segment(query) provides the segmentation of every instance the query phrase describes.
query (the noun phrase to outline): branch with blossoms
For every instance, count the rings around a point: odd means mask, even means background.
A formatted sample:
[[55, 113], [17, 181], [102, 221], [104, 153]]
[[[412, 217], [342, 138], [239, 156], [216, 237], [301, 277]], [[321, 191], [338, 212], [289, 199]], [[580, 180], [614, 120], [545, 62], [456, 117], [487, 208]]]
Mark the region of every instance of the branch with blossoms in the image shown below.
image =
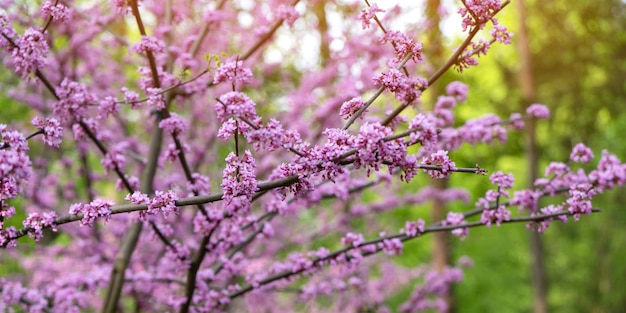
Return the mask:
[[[386, 21], [397, 17], [398, 9], [383, 10], [368, 0], [360, 12], [353, 6], [341, 7], [348, 27], [338, 33], [320, 35], [321, 45], [342, 43], [321, 69], [290, 67], [289, 52], [280, 38], [314, 28], [307, 10], [314, 3], [280, 0], [242, 4], [223, 1], [196, 7], [195, 3], [145, 2], [132, 0], [77, 7], [58, 1], [45, 1], [35, 14], [25, 14], [21, 6], [10, 5], [0, 16], [0, 50], [5, 63], [21, 79], [6, 94], [35, 112], [29, 137], [0, 123], [0, 245], [17, 258], [29, 259], [19, 265], [31, 275], [20, 284], [10, 277], [0, 279], [0, 292], [7, 304], [28, 311], [61, 312], [83, 310], [121, 311], [132, 305], [135, 311], [230, 311], [231, 301], [246, 294], [250, 310], [287, 311], [278, 297], [303, 296], [314, 302], [314, 294], [324, 292], [323, 279], [340, 270], [349, 275], [362, 294], [336, 310], [359, 311], [369, 306], [371, 276], [382, 264], [362, 260], [381, 251], [394, 256], [401, 252], [403, 242], [433, 231], [450, 231], [464, 240], [470, 228], [524, 222], [535, 231], [545, 231], [550, 222], [597, 212], [590, 203], [595, 195], [623, 185], [626, 168], [616, 157], [604, 151], [597, 168], [588, 174], [571, 168], [572, 164], [589, 162], [594, 155], [582, 144], [576, 146], [568, 162], [551, 164], [534, 189], [512, 192], [513, 177], [484, 165], [457, 167], [453, 154], [464, 145], [504, 143], [510, 130], [521, 130], [526, 119], [549, 118], [549, 109], [537, 103], [505, 120], [492, 114], [455, 124], [455, 107], [466, 104], [469, 87], [458, 80], [448, 84], [429, 112], [421, 109], [421, 94], [453, 67], [460, 71], [476, 64], [493, 43], [510, 44], [510, 33], [494, 18], [509, 2], [461, 1], [460, 13], [466, 37], [444, 64], [428, 64], [436, 70], [426, 79], [417, 75], [426, 61], [415, 33], [386, 27]], [[486, 176], [488, 167], [494, 186], [467, 212], [450, 212], [443, 221], [407, 221], [402, 231], [367, 241], [349, 222], [365, 215], [375, 220], [381, 212], [427, 202], [434, 197], [469, 201], [468, 193], [451, 190], [435, 192], [426, 188], [401, 197], [393, 181], [411, 182], [420, 173], [436, 180], [463, 173]], [[293, 251], [321, 245], [320, 236], [342, 235], [327, 248], [302, 253]], [[292, 295], [275, 295], [271, 291], [294, 290], [293, 281], [308, 278], [307, 286]], [[417, 287], [407, 303], [439, 307], [423, 300], [424, 289]], [[441, 272], [441, 286], [460, 281], [462, 272], [453, 268], [448, 276]], [[59, 151], [37, 157], [36, 138]], [[539, 208], [539, 198], [567, 196], [560, 204]], [[382, 193], [382, 202], [361, 202], [360, 193]], [[31, 251], [17, 240], [27, 235], [39, 244]], [[269, 55], [279, 50], [286, 57], [278, 64], [268, 64]], [[511, 206], [522, 208], [523, 215], [512, 217]], [[475, 39], [490, 26], [489, 40]], [[63, 241], [54, 241], [53, 232], [65, 234]], [[389, 225], [369, 224], [386, 232]], [[388, 93], [398, 101], [382, 101]], [[380, 300], [373, 307], [386, 310]], [[388, 296], [400, 286], [391, 286]]]

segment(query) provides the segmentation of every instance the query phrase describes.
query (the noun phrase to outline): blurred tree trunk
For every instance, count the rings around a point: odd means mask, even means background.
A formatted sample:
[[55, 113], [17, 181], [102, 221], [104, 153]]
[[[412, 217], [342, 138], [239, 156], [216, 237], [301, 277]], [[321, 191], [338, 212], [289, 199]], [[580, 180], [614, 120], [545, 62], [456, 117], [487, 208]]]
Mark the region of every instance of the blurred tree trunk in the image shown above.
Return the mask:
[[[441, 0], [428, 0], [426, 7], [426, 14], [428, 27], [429, 31], [424, 46], [431, 64], [436, 68], [445, 62], [443, 44], [443, 36], [440, 27], [441, 17], [439, 13], [439, 8], [441, 4]], [[435, 232], [433, 236], [434, 240], [433, 251], [433, 267], [438, 271], [442, 271], [451, 264], [450, 237], [448, 232]], [[439, 198], [433, 200], [432, 216], [434, 222], [445, 219], [446, 213], [445, 202]], [[440, 82], [429, 87], [432, 97], [431, 101], [434, 105], [438, 96], [444, 92], [444, 85]], [[448, 312], [454, 312], [453, 292], [452, 288], [444, 298], [448, 306]], [[441, 191], [448, 187], [448, 180], [441, 179], [433, 182], [433, 187]]]
[[[518, 46], [518, 50], [520, 57], [520, 67], [519, 78], [522, 95], [522, 112], [529, 105], [535, 101], [536, 96], [532, 66], [532, 62], [528, 30], [526, 23], [527, 19], [524, 1], [516, 1], [519, 20], [519, 30], [517, 34]], [[530, 236], [530, 245], [532, 261], [532, 275], [534, 291], [534, 308], [535, 313], [548, 313], [547, 298], [547, 282], [543, 258], [543, 245], [538, 232], [529, 232]], [[538, 159], [536, 137], [536, 127], [534, 119], [526, 122], [526, 156], [528, 163], [528, 182], [529, 188], [532, 188], [538, 172]]]
[[319, 54], [320, 56], [320, 67], [324, 69], [330, 56], [330, 51], [329, 44], [327, 36], [329, 26], [326, 17], [325, 7], [326, 3], [325, 1], [315, 1], [312, 6], [313, 11], [318, 21], [317, 28], [320, 38]]

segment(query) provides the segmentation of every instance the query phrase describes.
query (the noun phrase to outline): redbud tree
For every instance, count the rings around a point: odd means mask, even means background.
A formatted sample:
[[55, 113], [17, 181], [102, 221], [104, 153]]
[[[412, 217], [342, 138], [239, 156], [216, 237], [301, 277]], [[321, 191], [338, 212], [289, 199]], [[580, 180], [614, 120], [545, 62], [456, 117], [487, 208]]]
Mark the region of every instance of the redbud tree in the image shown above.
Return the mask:
[[[593, 213], [592, 197], [626, 182], [626, 165], [606, 150], [598, 157], [582, 143], [575, 145], [570, 155], [551, 163], [531, 190], [514, 188], [514, 176], [487, 165], [455, 163], [453, 153], [464, 145], [497, 144], [506, 141], [508, 132], [522, 130], [526, 120], [550, 118], [548, 107], [537, 103], [507, 118], [490, 114], [460, 123], [455, 117], [455, 107], [466, 104], [469, 86], [458, 80], [448, 84], [432, 102], [421, 95], [450, 70], [461, 72], [476, 65], [489, 50], [510, 42], [512, 34], [496, 18], [510, 3], [497, 0], [461, 0], [450, 14], [459, 14], [465, 39], [439, 65], [429, 60], [419, 39], [434, 26], [416, 23], [405, 29], [392, 28], [402, 11], [397, 7], [383, 10], [373, 1], [173, 1], [114, 0], [110, 1], [47, 0], [42, 3], [2, 0], [0, 15], [0, 53], [6, 73], [1, 93], [27, 112], [28, 124], [2, 115], [0, 127], [0, 241], [2, 262], [14, 271], [0, 279], [0, 310], [37, 312], [119, 311], [172, 312], [278, 312], [287, 311], [372, 312], [446, 310], [443, 296], [452, 284], [462, 280], [464, 259], [457, 266], [434, 272], [425, 267], [404, 268], [393, 262], [407, 241], [420, 240], [429, 232], [448, 232], [464, 241], [472, 228], [524, 222], [531, 231], [544, 232], [553, 221], [565, 221]], [[382, 213], [436, 199], [466, 200], [465, 212], [449, 212], [444, 220], [408, 219], [400, 225], [385, 224], [376, 218]], [[398, 192], [418, 175], [444, 181], [452, 175], [474, 175], [490, 188], [482, 197], [472, 200], [465, 189], [440, 190], [423, 185], [409, 194]], [[390, 307], [387, 299], [403, 288], [413, 290], [399, 307]], [[323, 48], [316, 65], [305, 62], [311, 40]], [[552, 197], [551, 205], [540, 207], [538, 200]], [[363, 201], [365, 193], [382, 195], [374, 200]], [[325, 6], [330, 23], [318, 11]]]

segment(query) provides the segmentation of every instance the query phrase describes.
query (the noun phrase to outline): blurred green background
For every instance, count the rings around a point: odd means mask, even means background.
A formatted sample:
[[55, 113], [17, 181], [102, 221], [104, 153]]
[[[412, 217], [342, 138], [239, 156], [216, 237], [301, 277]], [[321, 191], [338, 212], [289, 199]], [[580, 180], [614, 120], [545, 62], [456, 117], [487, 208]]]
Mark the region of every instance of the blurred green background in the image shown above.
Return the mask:
[[[549, 161], [566, 161], [572, 146], [583, 141], [594, 150], [596, 163], [603, 149], [609, 150], [622, 160], [626, 158], [626, 5], [624, 1], [606, 0], [591, 1], [577, 0], [536, 1], [525, 1], [529, 42], [536, 95], [534, 100], [551, 108], [552, 120], [537, 122], [537, 137], [540, 177]], [[594, 207], [602, 209], [602, 213], [583, 217], [579, 222], [553, 223], [542, 237], [544, 262], [547, 278], [548, 312], [626, 312], [626, 193], [621, 189], [595, 197]], [[471, 229], [469, 238], [462, 243], [453, 237], [452, 260], [466, 254], [474, 260], [475, 266], [465, 271], [465, 280], [454, 288], [456, 312], [534, 312], [529, 231], [521, 224], [493, 229]], [[514, 36], [512, 46], [494, 45], [488, 55], [479, 59], [480, 65], [459, 75], [449, 74], [443, 80], [462, 80], [470, 85], [470, 95], [467, 106], [461, 108], [461, 115], [468, 118], [492, 111], [505, 118], [512, 112], [519, 112], [523, 100], [519, 82], [520, 62], [518, 36]], [[510, 171], [516, 174], [516, 189], [528, 186], [524, 134], [513, 132], [504, 146], [466, 147], [453, 155], [457, 163], [478, 164], [497, 170]], [[517, 35], [520, 22], [517, 6], [513, 3], [498, 16], [500, 21]], [[453, 186], [469, 185], [466, 177], [454, 176], [449, 183]], [[484, 194], [485, 185], [476, 185], [472, 190], [473, 200]]]

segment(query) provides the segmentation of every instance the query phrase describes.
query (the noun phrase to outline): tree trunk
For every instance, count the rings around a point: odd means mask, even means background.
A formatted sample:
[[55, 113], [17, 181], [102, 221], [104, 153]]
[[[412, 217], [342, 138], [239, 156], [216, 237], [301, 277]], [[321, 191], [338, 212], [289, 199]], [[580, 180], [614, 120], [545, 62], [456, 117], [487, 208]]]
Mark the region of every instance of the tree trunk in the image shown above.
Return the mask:
[[[524, 1], [516, 1], [520, 27], [516, 37], [518, 41], [518, 49], [520, 57], [520, 70], [519, 77], [522, 93], [522, 109], [524, 109], [530, 104], [535, 101], [536, 96], [532, 68], [532, 60], [530, 51], [528, 30], [526, 24], [527, 19]], [[547, 282], [543, 258], [543, 248], [541, 238], [537, 232], [530, 232], [530, 247], [532, 258], [532, 275], [534, 291], [534, 313], [548, 313], [547, 296]], [[531, 120], [526, 123], [526, 156], [528, 164], [528, 180], [529, 188], [533, 188], [533, 182], [536, 180], [538, 171], [538, 156], [537, 151], [535, 121]]]

